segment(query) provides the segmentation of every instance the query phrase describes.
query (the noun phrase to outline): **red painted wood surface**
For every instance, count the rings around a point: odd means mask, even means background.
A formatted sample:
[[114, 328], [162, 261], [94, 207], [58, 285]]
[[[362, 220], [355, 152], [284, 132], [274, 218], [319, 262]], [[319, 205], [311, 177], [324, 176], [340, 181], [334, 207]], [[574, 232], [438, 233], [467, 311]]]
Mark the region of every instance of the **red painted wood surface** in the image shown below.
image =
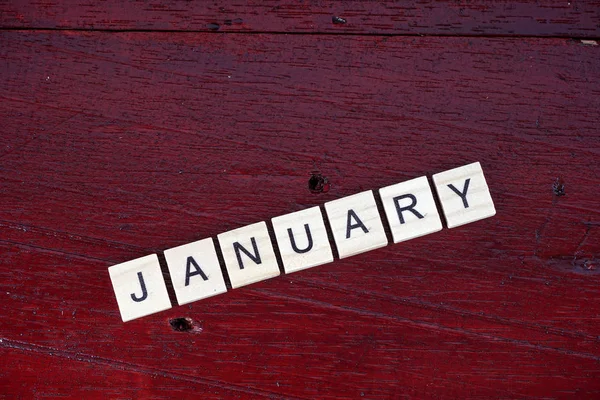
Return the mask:
[[493, 1], [485, 0], [459, 1], [452, 0], [404, 2], [400, 1], [340, 0], [319, 1], [311, 0], [277, 0], [255, 1], [225, 0], [216, 2], [179, 0], [167, 2], [140, 0], [129, 1], [111, 0], [104, 1], [86, 0], [27, 0], [0, 3], [0, 26], [16, 28], [132, 30], [218, 31], [223, 32], [266, 32], [358, 34], [425, 35], [494, 35], [584, 37], [600, 37], [600, 0], [570, 1], [543, 0]]
[[[0, 127], [0, 393], [6, 397], [275, 398], [513, 398], [517, 397], [592, 398], [600, 396], [600, 319], [598, 253], [600, 249], [600, 131], [600, 48], [565, 38], [517, 38], [235, 34], [164, 32], [81, 32], [28, 30], [0, 32]], [[107, 266], [334, 199], [473, 162], [481, 161], [498, 212], [495, 217], [264, 282], [124, 324], [120, 319], [107, 271]], [[316, 169], [330, 179], [331, 190], [313, 195], [306, 184]], [[175, 317], [192, 317], [202, 332], [174, 332], [168, 321]]]

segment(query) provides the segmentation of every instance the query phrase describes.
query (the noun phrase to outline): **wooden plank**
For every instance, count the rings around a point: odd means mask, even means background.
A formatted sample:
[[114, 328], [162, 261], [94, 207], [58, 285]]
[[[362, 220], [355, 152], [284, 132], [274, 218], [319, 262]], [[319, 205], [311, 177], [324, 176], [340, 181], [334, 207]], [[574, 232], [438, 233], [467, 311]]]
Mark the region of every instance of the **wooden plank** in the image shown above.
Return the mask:
[[[557, 315], [564, 315], [574, 295], [563, 290], [584, 283], [583, 279], [555, 284], [538, 296], [525, 274], [505, 286], [511, 289], [500, 292], [498, 281], [487, 282], [475, 274], [458, 270], [436, 274], [449, 282], [443, 285], [433, 276], [429, 279], [430, 291], [446, 297], [456, 281], [453, 274], [470, 283], [461, 285], [461, 293], [452, 294], [451, 298], [470, 297], [487, 294], [489, 298], [479, 304], [484, 313], [472, 313], [439, 303], [415, 302], [416, 295], [425, 300], [428, 296], [403, 283], [401, 296], [391, 300], [375, 293], [378, 280], [392, 286], [417, 279], [410, 270], [423, 272], [415, 261], [408, 261], [401, 273], [385, 274], [381, 256], [374, 261], [356, 255], [354, 265], [335, 263], [327, 270], [312, 269], [303, 273], [311, 275], [297, 282], [301, 273], [294, 273], [292, 281], [275, 279], [183, 307], [122, 324], [114, 302], [98, 301], [98, 294], [108, 299], [108, 279], [99, 273], [103, 266], [78, 262], [79, 277], [68, 280], [66, 276], [76, 276], [76, 270], [67, 257], [30, 250], [22, 246], [13, 249], [2, 246], [2, 253], [25, 264], [36, 259], [36, 268], [10, 281], [14, 286], [7, 299], [11, 310], [3, 315], [4, 326], [11, 326], [10, 331], [3, 330], [0, 346], [42, 352], [54, 357], [77, 359], [96, 365], [93, 372], [81, 370], [81, 381], [93, 381], [97, 374], [111, 374], [114, 368], [185, 379], [169, 384], [174, 390], [188, 384], [188, 380], [236, 391], [247, 390], [242, 396], [278, 394], [283, 397], [311, 398], [317, 395], [324, 397], [385, 397], [397, 393], [433, 396], [437, 394], [521, 397], [530, 395], [549, 396], [558, 393], [592, 396], [600, 391], [595, 375], [598, 371], [598, 345], [596, 336], [567, 329], [560, 329], [520, 320], [515, 310], [522, 310], [523, 306], [493, 298], [494, 292], [504, 296], [516, 295], [531, 307], [542, 306], [538, 312], [551, 319], [556, 310], [549, 306], [564, 302]], [[175, 333], [168, 324], [170, 317], [187, 316], [201, 324], [201, 333]], [[338, 287], [335, 275], [342, 275], [349, 279], [360, 275], [362, 285], [351, 289]], [[515, 319], [502, 319], [493, 314], [499, 308], [512, 308]], [[84, 294], [73, 290], [69, 281], [84, 283]], [[53, 390], [49, 383], [37, 385], [37, 390]], [[598, 311], [592, 306], [592, 311], [577, 313], [581, 318]], [[156, 395], [160, 391], [150, 388], [147, 393]]]
[[[197, 377], [240, 393], [240, 397], [278, 396], [304, 398], [361, 397], [453, 397], [598, 396], [599, 345], [598, 269], [591, 268], [600, 248], [597, 200], [600, 104], [598, 48], [560, 39], [358, 37], [293, 35], [239, 35], [79, 32], [1, 32], [0, 55], [6, 61], [0, 83], [1, 152], [0, 209], [0, 347], [11, 355], [15, 347], [42, 348], [45, 353], [84, 354], [90, 362], [97, 358], [158, 373]], [[440, 172], [480, 160], [497, 210], [496, 216], [239, 289], [122, 324], [106, 267], [349, 195]], [[306, 185], [315, 169], [329, 178], [331, 190], [314, 195]], [[201, 324], [201, 331], [174, 332], [168, 320], [186, 316]], [[93, 371], [83, 370], [80, 379], [95, 382], [113, 372], [102, 366]], [[23, 367], [11, 367], [10, 377], [35, 364], [35, 356], [23, 356]], [[188, 384], [174, 380], [168, 386], [177, 390]], [[148, 397], [163, 393], [149, 388]]]
[[[598, 139], [598, 48], [567, 41], [478, 39], [325, 37], [316, 44], [310, 37], [221, 37], [185, 33], [172, 40], [168, 34], [3, 33], [1, 48], [8, 65], [1, 86], [6, 151], [2, 153], [2, 218], [5, 228], [33, 230], [45, 241], [68, 247], [70, 235], [84, 242], [86, 256], [106, 256], [116, 263], [235, 228], [371, 188], [377, 188], [417, 176], [433, 174], [481, 158], [498, 209], [507, 207], [514, 212], [503, 213], [505, 245], [512, 254], [570, 258], [577, 250], [592, 256], [594, 241], [583, 237], [595, 234]], [[316, 196], [307, 191], [306, 182], [315, 166], [326, 172], [336, 189]], [[566, 196], [557, 196], [551, 188], [558, 176], [564, 180]], [[267, 196], [256, 188], [266, 183], [277, 186], [277, 195]], [[239, 193], [248, 193], [242, 201], [254, 211], [238, 215]], [[81, 224], [85, 219], [96, 227], [94, 233]], [[222, 156], [236, 152], [248, 160]], [[318, 64], [306, 62], [308, 55], [319, 58]], [[38, 209], [56, 210], [40, 217]], [[510, 226], [528, 227], [518, 234]], [[116, 249], [107, 255], [105, 243]], [[166, 193], [166, 184], [177, 191]]]
[[242, 32], [330, 33], [335, 34], [464, 35], [594, 37], [600, 36], [600, 2], [595, 0], [557, 2], [552, 0], [487, 1], [479, 0], [466, 2], [446, 1], [432, 1], [409, 2], [384, 1], [378, 2], [360, 0], [342, 1], [279, 1], [273, 0], [252, 2], [233, 0], [214, 2], [177, 0], [164, 4], [143, 0], [124, 2], [116, 0], [101, 1], [79, 0], [44, 1], [29, 0], [0, 3], [0, 26], [5, 28], [140, 30]]

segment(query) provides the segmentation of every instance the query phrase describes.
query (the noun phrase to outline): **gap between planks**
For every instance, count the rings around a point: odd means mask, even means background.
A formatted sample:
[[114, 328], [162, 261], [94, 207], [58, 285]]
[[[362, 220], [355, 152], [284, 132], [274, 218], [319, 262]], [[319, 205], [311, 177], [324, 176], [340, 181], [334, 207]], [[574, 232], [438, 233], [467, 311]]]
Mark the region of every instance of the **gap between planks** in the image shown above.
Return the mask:
[[349, 32], [342, 33], [334, 32], [296, 32], [274, 31], [211, 31], [196, 29], [198, 30], [162, 29], [125, 29], [103, 28], [63, 28], [41, 27], [0, 27], [0, 32], [5, 31], [22, 32], [74, 32], [107, 33], [161, 33], [184, 34], [232, 35], [264, 35], [319, 36], [346, 36], [369, 37], [417, 37], [450, 38], [495, 38], [518, 39], [555, 39], [578, 41], [587, 44], [600, 40], [600, 35], [587, 37], [580, 36], [540, 35], [516, 34], [450, 34], [438, 33], [434, 34], [416, 33], [371, 33]]

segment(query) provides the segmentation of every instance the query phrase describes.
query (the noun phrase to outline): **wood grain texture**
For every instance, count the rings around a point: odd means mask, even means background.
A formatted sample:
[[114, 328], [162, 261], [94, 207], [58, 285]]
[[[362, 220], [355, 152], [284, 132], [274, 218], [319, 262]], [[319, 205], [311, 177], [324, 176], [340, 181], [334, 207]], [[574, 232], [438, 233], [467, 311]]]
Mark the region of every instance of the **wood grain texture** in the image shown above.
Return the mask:
[[165, 2], [142, 0], [124, 2], [117, 0], [99, 1], [87, 0], [25, 0], [0, 3], [0, 26], [6, 28], [138, 30], [248, 32], [325, 33], [340, 34], [463, 35], [593, 37], [600, 37], [600, 1], [594, 0], [557, 2], [553, 0], [485, 1], [422, 1], [410, 2], [354, 0], [346, 1], [284, 0], [251, 1], [225, 0], [217, 2], [180, 0]]
[[198, 398], [198, 394], [207, 399], [239, 398], [243, 396], [251, 396], [255, 398], [265, 398], [258, 393], [242, 388], [238, 390], [218, 383], [208, 382], [196, 376], [190, 376], [167, 373], [158, 369], [146, 368], [121, 362], [93, 357], [79, 353], [59, 350], [52, 348], [22, 344], [18, 342], [11, 342], [5, 347], [0, 347], [0, 354], [3, 358], [2, 393], [2, 398], [44, 398], [48, 397], [69, 398], [141, 398], [148, 399], [171, 398]]
[[[186, 388], [217, 398], [240, 398], [559, 397], [597, 397], [600, 393], [600, 309], [597, 259], [600, 248], [599, 184], [600, 48], [565, 39], [397, 37], [282, 35], [216, 35], [208, 33], [54, 32], [16, 31], [0, 33], [1, 84], [0, 221], [0, 350], [11, 363], [2, 367], [1, 382], [11, 396], [65, 393], [67, 373], [102, 397], [113, 384], [126, 396], [161, 397], [169, 389], [178, 397]], [[498, 213], [493, 218], [397, 244], [290, 275], [286, 275], [125, 324], [121, 322], [106, 268], [111, 265], [362, 191], [449, 169], [480, 160]], [[306, 183], [315, 169], [329, 178], [332, 187], [327, 193], [311, 194]], [[169, 318], [187, 316], [201, 325], [202, 332], [173, 332]], [[51, 374], [49, 364], [64, 368]], [[34, 369], [51, 376], [42, 380]]]

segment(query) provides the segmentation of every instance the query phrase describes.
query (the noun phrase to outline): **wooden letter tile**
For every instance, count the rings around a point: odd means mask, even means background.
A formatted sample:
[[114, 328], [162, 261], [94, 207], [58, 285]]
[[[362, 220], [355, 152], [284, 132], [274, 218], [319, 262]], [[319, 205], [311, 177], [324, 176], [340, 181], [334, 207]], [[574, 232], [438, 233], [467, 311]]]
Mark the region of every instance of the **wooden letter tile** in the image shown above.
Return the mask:
[[123, 322], [132, 320], [171, 308], [171, 304], [157, 256], [153, 254], [147, 256], [109, 267], [108, 270], [122, 318]]
[[386, 246], [388, 243], [372, 191], [366, 191], [360, 193], [329, 202], [325, 204], [325, 208], [339, 254], [340, 259], [378, 248]]
[[319, 207], [313, 207], [308, 209], [273, 218], [272, 221], [278, 245], [283, 261], [285, 272], [289, 273], [324, 264], [333, 261], [333, 256], [322, 215]]
[[218, 239], [223, 255], [230, 280], [233, 288], [237, 288], [273, 277], [278, 276], [280, 272], [265, 221], [233, 230], [218, 235]]
[[442, 207], [447, 222], [448, 228], [452, 228], [469, 223], [493, 216], [496, 212], [480, 163], [476, 162], [468, 165], [449, 170], [433, 175], [433, 179]]
[[212, 238], [209, 238], [166, 250], [164, 253], [168, 266], [169, 271], [178, 302], [181, 305], [223, 293], [227, 291], [222, 273]]
[[386, 187], [379, 190], [386, 215], [393, 236], [394, 244], [442, 230], [442, 225], [427, 177], [423, 176], [418, 178]]

